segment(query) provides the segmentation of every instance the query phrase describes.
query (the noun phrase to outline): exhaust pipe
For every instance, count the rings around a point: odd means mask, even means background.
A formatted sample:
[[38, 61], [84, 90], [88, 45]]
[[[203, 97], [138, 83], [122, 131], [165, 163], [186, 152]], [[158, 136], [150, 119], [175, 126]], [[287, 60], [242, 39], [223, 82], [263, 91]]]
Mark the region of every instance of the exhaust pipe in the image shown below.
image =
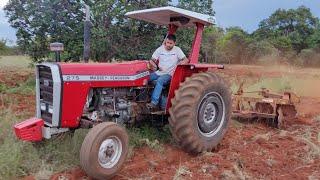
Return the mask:
[[90, 21], [90, 7], [87, 5], [85, 5], [86, 10], [85, 11], [86, 17], [84, 23], [84, 49], [83, 54], [84, 62], [87, 63], [88, 63], [90, 56], [90, 47], [91, 31], [92, 23]]

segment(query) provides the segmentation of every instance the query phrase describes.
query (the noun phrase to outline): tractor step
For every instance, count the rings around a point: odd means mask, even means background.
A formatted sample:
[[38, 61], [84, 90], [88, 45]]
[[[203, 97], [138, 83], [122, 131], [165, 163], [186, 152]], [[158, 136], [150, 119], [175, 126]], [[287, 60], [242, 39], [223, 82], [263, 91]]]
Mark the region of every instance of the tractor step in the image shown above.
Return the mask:
[[165, 111], [155, 111], [150, 113], [153, 115], [164, 115], [165, 113]]
[[15, 125], [14, 126], [14, 130], [17, 137], [22, 140], [27, 141], [35, 142], [37, 141], [41, 141], [43, 137], [42, 136], [42, 129], [44, 125], [44, 121], [42, 119], [36, 118], [32, 118], [28, 119]]

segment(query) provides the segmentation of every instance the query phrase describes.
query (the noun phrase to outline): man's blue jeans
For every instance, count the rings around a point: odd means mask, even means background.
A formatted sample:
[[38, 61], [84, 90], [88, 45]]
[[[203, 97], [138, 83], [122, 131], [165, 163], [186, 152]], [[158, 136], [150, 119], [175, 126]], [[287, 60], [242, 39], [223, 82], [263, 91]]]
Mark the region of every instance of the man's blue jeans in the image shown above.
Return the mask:
[[151, 82], [157, 79], [156, 84], [151, 97], [151, 103], [155, 104], [153, 105], [158, 105], [159, 103], [161, 94], [164, 87], [165, 86], [169, 84], [171, 80], [171, 75], [165, 74], [160, 76], [155, 73], [151, 73], [149, 82]]

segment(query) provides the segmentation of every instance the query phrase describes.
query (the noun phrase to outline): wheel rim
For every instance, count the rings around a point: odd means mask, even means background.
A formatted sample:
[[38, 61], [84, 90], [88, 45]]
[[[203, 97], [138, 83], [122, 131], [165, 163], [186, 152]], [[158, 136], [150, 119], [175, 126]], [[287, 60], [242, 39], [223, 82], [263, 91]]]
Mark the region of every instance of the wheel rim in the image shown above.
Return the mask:
[[219, 94], [215, 92], [212, 92], [208, 93], [202, 98], [198, 107], [198, 115], [197, 119], [198, 123], [198, 129], [200, 133], [206, 137], [210, 137], [214, 136], [217, 132], [219, 132], [225, 120], [225, 104], [223, 99], [220, 94]]
[[114, 167], [118, 162], [121, 156], [122, 152], [122, 144], [120, 139], [114, 136], [112, 136], [102, 142], [99, 149], [98, 156], [98, 160], [100, 165], [104, 168], [109, 168], [107, 169]]

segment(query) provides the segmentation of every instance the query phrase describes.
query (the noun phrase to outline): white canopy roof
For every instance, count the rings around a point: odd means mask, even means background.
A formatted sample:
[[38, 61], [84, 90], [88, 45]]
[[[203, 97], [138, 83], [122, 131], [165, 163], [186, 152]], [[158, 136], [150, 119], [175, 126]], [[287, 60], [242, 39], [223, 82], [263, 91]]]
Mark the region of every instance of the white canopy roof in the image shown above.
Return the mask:
[[172, 24], [176, 25], [180, 27], [189, 27], [194, 26], [194, 23], [197, 22], [201, 23], [207, 26], [210, 25], [215, 24], [215, 18], [212, 16], [194, 12], [187, 10], [179, 8], [168, 6], [166, 7], [154, 8], [150, 9], [134, 11], [126, 13], [125, 15], [131, 18], [141, 20], [160, 25], [167, 25]]

